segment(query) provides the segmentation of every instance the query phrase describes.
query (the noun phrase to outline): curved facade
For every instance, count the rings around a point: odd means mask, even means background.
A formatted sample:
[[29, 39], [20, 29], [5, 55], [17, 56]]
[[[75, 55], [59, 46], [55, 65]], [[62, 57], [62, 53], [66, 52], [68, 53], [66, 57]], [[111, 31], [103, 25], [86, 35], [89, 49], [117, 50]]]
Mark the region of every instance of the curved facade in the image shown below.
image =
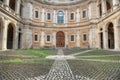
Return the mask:
[[29, 48], [51, 47], [55, 47], [54, 48], [58, 47], [71, 48], [75, 47], [88, 48], [93, 48], [114, 49], [119, 50], [120, 48], [120, 33], [119, 35], [120, 29], [120, 0], [62, 0], [64, 1], [58, 0], [40, 0], [42, 1], [36, 0], [0, 0], [0, 49], [4, 50], [8, 49]]

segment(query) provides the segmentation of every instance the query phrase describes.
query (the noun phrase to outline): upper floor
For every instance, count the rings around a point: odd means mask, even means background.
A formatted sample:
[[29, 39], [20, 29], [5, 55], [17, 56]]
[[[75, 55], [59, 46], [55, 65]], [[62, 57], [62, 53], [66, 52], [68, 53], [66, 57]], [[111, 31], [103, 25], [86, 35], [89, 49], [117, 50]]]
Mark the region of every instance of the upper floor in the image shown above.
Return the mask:
[[[106, 17], [108, 15], [115, 12], [119, 11], [120, 7], [120, 0], [85, 0], [87, 1], [79, 0], [75, 0], [72, 2], [81, 1], [83, 2], [81, 3], [77, 2], [79, 3], [68, 5], [64, 5], [60, 6], [58, 5], [54, 5], [38, 2], [38, 0], [0, 0], [0, 11], [6, 14], [5, 11], [9, 11], [7, 12], [12, 15], [20, 18], [25, 22], [27, 22], [37, 26], [50, 27], [65, 27], [81, 26], [92, 23], [97, 23], [102, 17], [102, 19]], [[65, 0], [68, 1], [69, 3], [69, 0]]]

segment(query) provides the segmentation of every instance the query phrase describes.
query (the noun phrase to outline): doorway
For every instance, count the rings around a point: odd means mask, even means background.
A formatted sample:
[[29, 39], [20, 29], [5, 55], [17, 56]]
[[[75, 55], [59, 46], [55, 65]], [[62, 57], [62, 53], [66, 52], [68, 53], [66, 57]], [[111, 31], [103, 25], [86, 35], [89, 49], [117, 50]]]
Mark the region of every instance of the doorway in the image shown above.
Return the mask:
[[57, 31], [56, 40], [56, 46], [59, 47], [65, 47], [65, 37], [64, 32], [60, 31], [58, 33]]

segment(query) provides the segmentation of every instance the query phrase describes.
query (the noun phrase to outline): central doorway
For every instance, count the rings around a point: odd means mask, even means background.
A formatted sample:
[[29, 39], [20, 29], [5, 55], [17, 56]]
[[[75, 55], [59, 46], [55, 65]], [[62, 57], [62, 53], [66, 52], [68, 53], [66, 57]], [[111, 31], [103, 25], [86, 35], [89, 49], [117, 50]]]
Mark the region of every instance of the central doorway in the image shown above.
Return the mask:
[[58, 33], [57, 31], [56, 40], [56, 46], [59, 47], [65, 47], [65, 37], [64, 32], [60, 31]]

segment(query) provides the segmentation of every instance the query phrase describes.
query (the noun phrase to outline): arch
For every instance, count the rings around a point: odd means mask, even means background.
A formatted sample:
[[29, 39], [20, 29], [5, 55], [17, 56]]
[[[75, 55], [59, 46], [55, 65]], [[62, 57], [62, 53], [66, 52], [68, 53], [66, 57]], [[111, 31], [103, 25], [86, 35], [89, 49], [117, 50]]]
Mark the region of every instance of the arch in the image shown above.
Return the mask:
[[14, 43], [13, 44], [14, 40], [14, 35], [15, 29], [15, 25], [11, 23], [9, 23], [7, 31], [7, 49], [13, 49], [13, 45]]
[[65, 47], [65, 36], [64, 32], [60, 31], [58, 33], [57, 31], [56, 40], [56, 46], [59, 47]]
[[57, 14], [57, 23], [61, 24], [64, 23], [64, 12], [62, 11], [58, 11]]
[[108, 29], [107, 27], [108, 33], [108, 48], [110, 49], [114, 49], [115, 48], [115, 44], [113, 43], [115, 43], [114, 38], [114, 26], [112, 22], [111, 21], [108, 25]]

